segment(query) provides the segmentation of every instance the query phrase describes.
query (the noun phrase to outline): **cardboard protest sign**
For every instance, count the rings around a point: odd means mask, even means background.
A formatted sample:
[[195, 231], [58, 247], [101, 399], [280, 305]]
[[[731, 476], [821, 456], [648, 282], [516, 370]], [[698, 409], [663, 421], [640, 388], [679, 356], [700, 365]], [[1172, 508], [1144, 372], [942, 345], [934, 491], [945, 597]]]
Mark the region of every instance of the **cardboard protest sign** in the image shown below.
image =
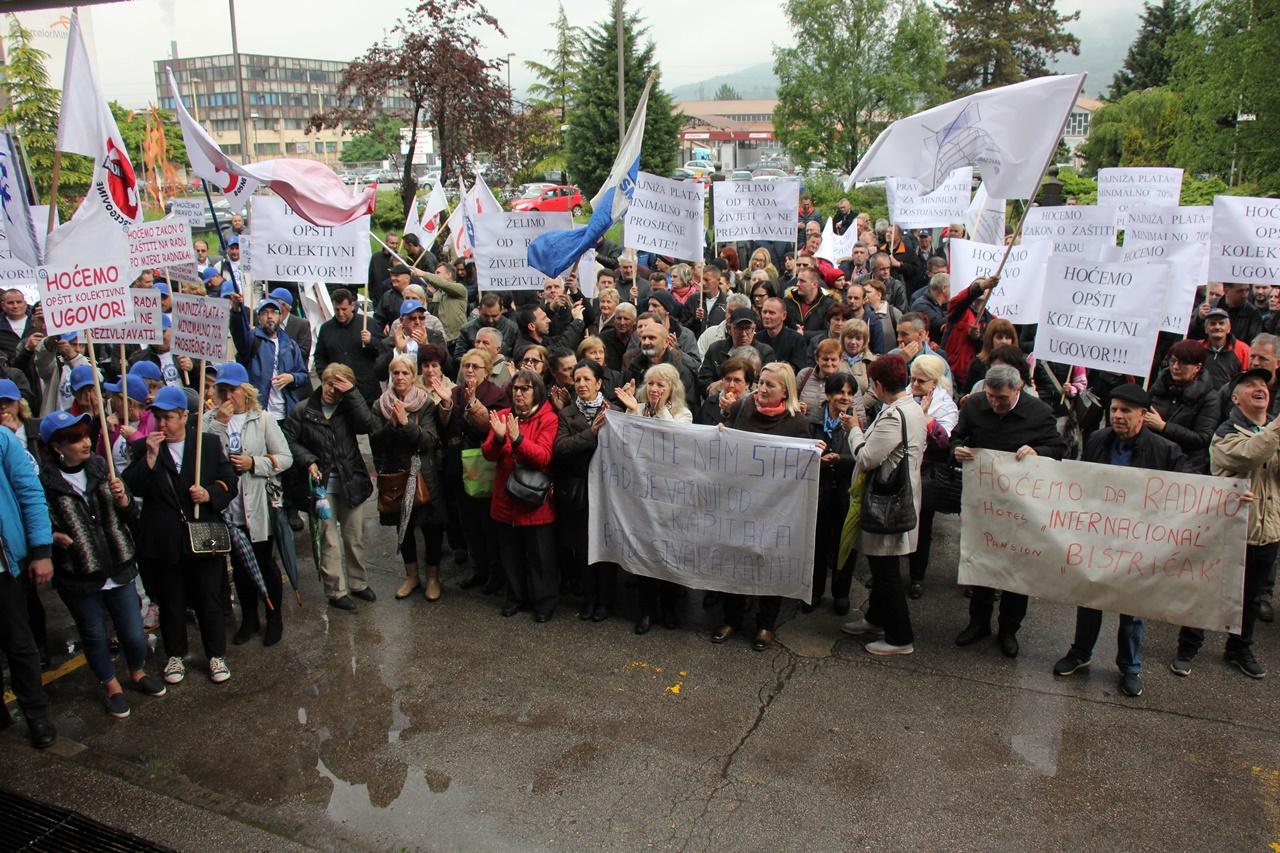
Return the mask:
[[102, 260], [87, 264], [78, 264], [69, 268], [43, 267], [38, 270], [38, 288], [48, 334], [57, 334], [84, 329], [120, 325], [133, 321], [133, 303], [129, 296], [129, 285], [133, 277], [126, 255], [114, 260]]
[[973, 170], [970, 165], [951, 172], [943, 183], [931, 192], [925, 193], [919, 181], [909, 178], [886, 178], [885, 185], [890, 222], [904, 229], [941, 227], [965, 220], [970, 206]]
[[1243, 610], [1244, 567], [1249, 508], [1242, 498], [1250, 488], [1247, 480], [1029, 457], [1017, 462], [1012, 453], [977, 449], [975, 460], [964, 464], [963, 489], [966, 510], [962, 515], [958, 583], [996, 588], [1063, 602], [1206, 629], [1239, 633]]
[[1212, 281], [1280, 285], [1280, 199], [1266, 198], [1216, 196], [1214, 200], [1210, 258], [1208, 274]]
[[133, 321], [122, 325], [91, 329], [92, 338], [95, 344], [125, 344], [148, 345], [161, 344], [163, 340], [163, 325], [162, 294], [157, 290], [149, 288], [130, 288], [128, 292], [133, 305]]
[[528, 263], [528, 246], [536, 238], [548, 232], [573, 229], [572, 215], [566, 212], [508, 212], [498, 211], [489, 214], [467, 217], [472, 233], [472, 245], [475, 258], [478, 288], [482, 291], [541, 290], [547, 277]]
[[691, 588], [752, 595], [778, 595], [810, 602], [820, 460], [815, 442], [610, 413], [589, 467], [589, 561], [616, 561], [635, 574], [669, 580]]
[[698, 183], [673, 180], [639, 171], [634, 193], [625, 215], [624, 246], [686, 260], [702, 260], [705, 240], [704, 211], [704, 192]]
[[[316, 226], [299, 217], [282, 198], [270, 196], [254, 196], [252, 203], [252, 263], [245, 269], [260, 279], [302, 283], [313, 281], [362, 284], [367, 282], [368, 267], [371, 254], [369, 237], [371, 216], [365, 215], [341, 226]], [[241, 239], [242, 261], [247, 248]]]
[[1131, 206], [1175, 206], [1179, 205], [1183, 173], [1182, 168], [1144, 167], [1115, 167], [1100, 169], [1097, 174], [1097, 205], [1102, 206], [1113, 206], [1122, 214]]
[[175, 355], [215, 362], [225, 362], [228, 358], [228, 335], [230, 312], [230, 303], [227, 299], [180, 294], [172, 294], [172, 335], [170, 351]]
[[[994, 316], [1006, 319], [1015, 324], [1030, 324], [1038, 321], [1044, 287], [1046, 266], [1051, 247], [1048, 241], [1033, 241], [1007, 249], [1010, 255], [1001, 272], [1001, 281], [988, 297], [987, 308]], [[950, 242], [951, 275], [954, 288], [964, 287], [977, 278], [985, 278], [994, 274], [1006, 252], [1006, 246], [980, 243], [954, 238]]]
[[205, 217], [206, 203], [203, 199], [195, 198], [178, 198], [171, 201], [170, 214], [172, 218], [185, 223], [193, 230], [205, 228]]
[[138, 271], [188, 263], [195, 263], [196, 259], [189, 226], [185, 222], [167, 219], [135, 226], [129, 230], [130, 264], [133, 270]]
[[718, 182], [713, 187], [713, 221], [716, 241], [760, 240], [795, 243], [798, 225], [799, 183], [795, 181], [775, 181], [750, 180]]
[[1116, 245], [1117, 213], [1113, 207], [1089, 206], [1066, 206], [1044, 207], [1035, 206], [1028, 211], [1023, 223], [1021, 242], [1027, 242], [1037, 239], [1052, 240], [1054, 249], [1051, 254], [1072, 255], [1093, 259], [1098, 259], [1103, 246], [1112, 246]]
[[1143, 377], [1148, 376], [1162, 314], [1168, 266], [1162, 262], [1129, 265], [1086, 260], [1069, 256], [1053, 255], [1048, 260], [1034, 351], [1037, 357], [1051, 361]]

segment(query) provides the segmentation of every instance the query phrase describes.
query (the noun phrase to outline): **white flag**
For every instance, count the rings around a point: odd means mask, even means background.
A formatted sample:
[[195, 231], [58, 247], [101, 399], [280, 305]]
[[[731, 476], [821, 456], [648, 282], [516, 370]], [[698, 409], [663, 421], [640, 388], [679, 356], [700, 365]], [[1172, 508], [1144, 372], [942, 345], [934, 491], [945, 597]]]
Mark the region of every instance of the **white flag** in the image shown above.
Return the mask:
[[437, 182], [426, 200], [425, 207], [420, 223], [422, 241], [424, 246], [430, 246], [436, 238], [440, 230], [439, 215], [447, 209], [447, 201], [441, 184]]
[[403, 235], [414, 234], [418, 234], [421, 230], [421, 221], [419, 218], [418, 205], [416, 195], [412, 200], [409, 208], [406, 214], [406, 218], [403, 230]]
[[822, 241], [816, 253], [817, 258], [829, 260], [833, 265], [844, 259], [851, 257], [852, 247], [856, 244], [858, 235], [856, 227], [848, 227], [843, 235], [834, 234], [833, 221], [829, 216], [822, 232]]
[[459, 202], [446, 220], [445, 227], [450, 231], [449, 244], [457, 257], [468, 257], [471, 252], [471, 241], [466, 229], [466, 208], [467, 190], [461, 178], [459, 178]]
[[1063, 126], [1085, 81], [1085, 74], [1044, 77], [974, 94], [899, 120], [883, 130], [847, 180], [846, 190], [858, 181], [891, 176], [915, 178], [928, 193], [941, 184], [952, 171], [967, 164], [978, 170], [991, 195], [1001, 198], [1032, 198], [1037, 191], [1040, 177], [1060, 139]]

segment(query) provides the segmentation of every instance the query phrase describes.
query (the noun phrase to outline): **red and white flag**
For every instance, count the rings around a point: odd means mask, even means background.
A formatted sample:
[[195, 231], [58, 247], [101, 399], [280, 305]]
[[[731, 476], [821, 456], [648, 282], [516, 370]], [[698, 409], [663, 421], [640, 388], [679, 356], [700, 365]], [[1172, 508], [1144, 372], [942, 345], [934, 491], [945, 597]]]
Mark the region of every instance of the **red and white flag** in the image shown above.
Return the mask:
[[416, 195], [412, 200], [407, 214], [403, 230], [403, 234], [418, 234], [422, 228], [422, 224], [419, 218], [419, 210]]
[[466, 212], [468, 192], [460, 176], [459, 179], [459, 202], [446, 220], [445, 227], [449, 229], [450, 235], [449, 240], [456, 257], [469, 257], [471, 253], [471, 245], [466, 226]]
[[316, 226], [339, 226], [373, 212], [376, 198], [376, 185], [368, 186], [355, 195], [351, 192], [332, 169], [319, 161], [287, 158], [270, 160], [262, 163], [243, 165], [226, 156], [202, 127], [194, 121], [185, 108], [171, 70], [166, 69], [175, 106], [193, 172], [199, 177], [217, 186], [232, 203], [233, 208], [242, 210], [245, 201], [257, 186], [265, 185], [286, 201], [297, 215]]
[[430, 245], [440, 231], [439, 215], [447, 208], [447, 201], [441, 184], [437, 181], [426, 201], [425, 209], [420, 224], [424, 245]]

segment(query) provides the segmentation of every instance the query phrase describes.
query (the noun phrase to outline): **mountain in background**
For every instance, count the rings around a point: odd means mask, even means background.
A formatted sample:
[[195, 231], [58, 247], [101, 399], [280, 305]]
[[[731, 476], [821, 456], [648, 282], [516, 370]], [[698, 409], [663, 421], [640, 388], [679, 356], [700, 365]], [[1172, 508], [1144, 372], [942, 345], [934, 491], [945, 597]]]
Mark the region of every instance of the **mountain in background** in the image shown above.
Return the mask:
[[[1086, 95], [1097, 97], [1109, 89], [1113, 76], [1121, 66], [1128, 48], [1139, 28], [1141, 4], [1138, 0], [1124, 0], [1109, 8], [1082, 11], [1081, 19], [1070, 27], [1081, 43], [1081, 56], [1064, 56], [1050, 69], [1058, 73], [1088, 72], [1085, 90]], [[771, 61], [753, 65], [732, 73], [714, 76], [698, 82], [675, 86], [670, 91], [675, 101], [710, 100], [722, 84], [729, 84], [743, 99], [776, 97], [777, 82]], [[1060, 7], [1067, 12], [1072, 11], [1073, 4], [1065, 3]]]

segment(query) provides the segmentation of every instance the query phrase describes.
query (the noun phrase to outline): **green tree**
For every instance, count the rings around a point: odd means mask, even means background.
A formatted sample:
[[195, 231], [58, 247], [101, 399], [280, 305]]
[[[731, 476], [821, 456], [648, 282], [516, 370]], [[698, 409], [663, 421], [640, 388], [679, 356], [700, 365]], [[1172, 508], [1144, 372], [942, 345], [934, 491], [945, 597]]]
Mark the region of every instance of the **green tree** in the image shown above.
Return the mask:
[[343, 146], [341, 157], [342, 162], [360, 162], [379, 161], [399, 156], [401, 120], [388, 116], [375, 121], [368, 131], [353, 136], [352, 140]]
[[723, 83], [717, 89], [713, 97], [716, 100], [740, 100], [741, 96], [735, 88], [727, 83]]
[[1160, 4], [1144, 3], [1141, 26], [1127, 53], [1124, 63], [1114, 76], [1109, 95], [1110, 100], [1118, 100], [1129, 92], [1165, 85], [1168, 81], [1174, 60], [1168, 49], [1171, 39], [1192, 26], [1193, 19], [1187, 0], [1161, 0]]
[[556, 20], [553, 24], [556, 34], [555, 46], [543, 52], [550, 58], [548, 64], [529, 60], [524, 63], [527, 69], [535, 74], [538, 79], [528, 86], [529, 99], [526, 106], [532, 109], [551, 112], [555, 115], [560, 126], [566, 124], [572, 104], [574, 83], [579, 67], [583, 37], [582, 29], [570, 24], [561, 1]]
[[[568, 168], [571, 178], [587, 193], [594, 194], [608, 176], [618, 148], [617, 57], [615, 34], [616, 18], [612, 13], [609, 19], [589, 29], [586, 34], [584, 58], [577, 79], [566, 139]], [[677, 138], [682, 119], [673, 109], [670, 96], [660, 88], [660, 75], [650, 91], [640, 167], [649, 173], [666, 174], [673, 170], [676, 164]], [[657, 71], [652, 40], [639, 41], [648, 34], [638, 15], [627, 15], [624, 8], [624, 71], [625, 119], [629, 121], [649, 74]]]
[[1061, 53], [1079, 54], [1079, 40], [1064, 28], [1079, 18], [1079, 11], [1067, 16], [1057, 12], [1054, 0], [956, 0], [953, 4], [936, 6], [948, 30], [948, 60], [945, 81], [953, 93], [962, 94], [1010, 84], [1046, 74], [1051, 61]]
[[[0, 125], [15, 128], [23, 142], [38, 202], [47, 202], [51, 182], [60, 103], [60, 92], [50, 86], [46, 66], [47, 54], [31, 45], [31, 33], [22, 27], [16, 16], [9, 16], [9, 49], [5, 65], [0, 66], [0, 79], [7, 90], [8, 100], [7, 107], [0, 111]], [[92, 174], [92, 160], [79, 155], [64, 154], [62, 158], [58, 206], [64, 222], [72, 214], [89, 185]], [[135, 156], [134, 149], [130, 149], [130, 156]]]
[[1185, 116], [1181, 96], [1167, 88], [1152, 88], [1131, 92], [1118, 101], [1104, 106], [1092, 114], [1089, 138], [1081, 145], [1081, 153], [1085, 159], [1086, 168], [1092, 173], [1101, 168], [1117, 166], [1176, 166], [1174, 147], [1185, 126]]
[[942, 24], [934, 10], [922, 0], [787, 0], [786, 11], [797, 41], [794, 48], [775, 48], [774, 70], [778, 80], [778, 103], [773, 116], [775, 135], [795, 163], [806, 167], [819, 159], [829, 166], [850, 170], [886, 122], [913, 113], [942, 99], [944, 93], [939, 84], [945, 64]]

